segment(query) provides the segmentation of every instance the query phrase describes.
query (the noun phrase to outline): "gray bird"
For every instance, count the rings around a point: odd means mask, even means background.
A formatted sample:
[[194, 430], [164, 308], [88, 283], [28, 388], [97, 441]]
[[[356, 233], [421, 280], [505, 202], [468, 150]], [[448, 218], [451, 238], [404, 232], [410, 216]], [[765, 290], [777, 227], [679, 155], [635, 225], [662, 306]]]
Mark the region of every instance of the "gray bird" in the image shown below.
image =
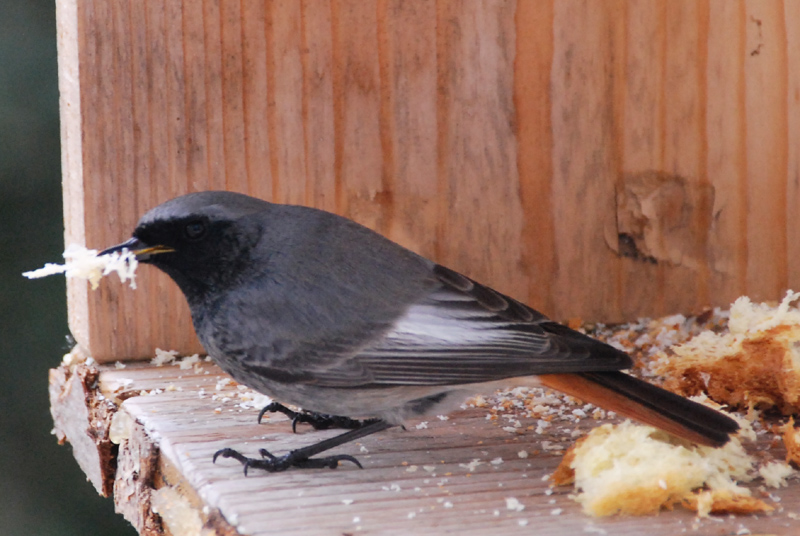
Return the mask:
[[276, 472], [291, 467], [336, 467], [344, 459], [360, 465], [351, 455], [312, 457], [328, 449], [402, 423], [405, 419], [446, 412], [469, 396], [509, 385], [548, 386], [703, 445], [722, 446], [739, 427], [732, 418], [618, 371], [632, 367], [632, 358], [619, 350], [552, 321], [534, 309], [414, 253], [351, 220], [313, 208], [274, 204], [237, 193], [213, 191], [183, 195], [153, 208], [140, 219], [131, 239], [102, 253], [130, 249], [139, 261], [157, 266], [174, 280], [188, 300], [196, 333], [213, 360], [235, 380], [277, 400], [304, 408], [308, 413], [297, 414], [278, 403], [264, 409], [282, 412], [320, 428], [335, 424], [353, 428], [339, 436], [276, 457], [262, 448], [260, 458], [249, 458], [232, 449], [223, 449], [213, 456], [233, 457], [248, 466]]

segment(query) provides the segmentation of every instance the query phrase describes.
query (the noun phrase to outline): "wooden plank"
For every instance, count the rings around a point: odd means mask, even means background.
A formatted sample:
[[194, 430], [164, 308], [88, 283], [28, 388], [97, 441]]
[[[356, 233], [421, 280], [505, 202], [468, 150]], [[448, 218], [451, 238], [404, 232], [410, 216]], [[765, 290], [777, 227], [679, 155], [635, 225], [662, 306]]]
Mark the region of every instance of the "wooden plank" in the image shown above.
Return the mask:
[[715, 22], [709, 26], [708, 46], [707, 105], [708, 177], [715, 190], [713, 217], [709, 240], [710, 295], [732, 302], [746, 287], [747, 259], [747, 214], [746, 123], [744, 108], [745, 77], [744, 64], [746, 54], [744, 29], [746, 22], [744, 3], [735, 3], [722, 0], [711, 0], [710, 5], [710, 18]]
[[[466, 272], [561, 319], [574, 316], [609, 321], [727, 304], [739, 294], [775, 299], [800, 279], [796, 217], [798, 153], [797, 40], [800, 23], [793, 2], [680, 2], [628, 0], [597, 2], [329, 1], [251, 1], [169, 0], [159, 3], [57, 1], [58, 9], [66, 241], [101, 248], [126, 239], [142, 212], [174, 196], [199, 189], [228, 188], [280, 202], [301, 203], [341, 212], [436, 260]], [[143, 268], [136, 293], [110, 279], [95, 293], [79, 282], [68, 283], [70, 325], [76, 340], [99, 360], [148, 357], [156, 346], [199, 351], [186, 306], [176, 287], [162, 274]], [[641, 258], [625, 257], [620, 245], [623, 187], [656, 180], [683, 193], [674, 198], [661, 193], [648, 206], [657, 212], [639, 222], [652, 239]], [[670, 230], [671, 201], [689, 214], [677, 230]]]
[[747, 208], [747, 293], [755, 300], [766, 299], [782, 292], [787, 283], [787, 208], [788, 124], [787, 96], [788, 82], [786, 29], [783, 2], [755, 0], [746, 3], [745, 98], [746, 130]]
[[[239, 463], [225, 458], [212, 463], [211, 455], [220, 448], [235, 447], [250, 455], [265, 447], [278, 454], [341, 432], [336, 430], [291, 432], [290, 422], [283, 415], [269, 415], [261, 425], [256, 423], [257, 408], [242, 409], [241, 390], [213, 365], [205, 363], [184, 370], [176, 366], [156, 367], [146, 364], [132, 364], [123, 369], [102, 366], [96, 382], [77, 382], [90, 389], [79, 397], [93, 409], [100, 400], [117, 405], [113, 418], [97, 419], [94, 412], [74, 412], [57, 416], [57, 424], [70, 421], [77, 425], [90, 419], [105, 423], [106, 429], [96, 429], [93, 436], [109, 438], [108, 423], [114, 423], [111, 438], [119, 443], [118, 469], [104, 480], [113, 486], [117, 507], [142, 534], [198, 534], [202, 525], [221, 534], [339, 534], [348, 532], [422, 534], [531, 534], [554, 535], [587, 533], [672, 535], [684, 532], [732, 534], [747, 529], [753, 533], [788, 534], [797, 529], [796, 507], [800, 502], [800, 485], [769, 491], [776, 510], [771, 516], [722, 516], [697, 520], [692, 513], [682, 509], [645, 517], [590, 518], [581, 513], [580, 506], [570, 498], [571, 488], [550, 488], [546, 477], [555, 469], [565, 448], [574, 441], [573, 431], [595, 427], [598, 421], [554, 418], [542, 434], [536, 434], [537, 419], [512, 408], [489, 420], [489, 408], [454, 411], [447, 420], [429, 418], [424, 428], [411, 421], [406, 430], [393, 429], [332, 451], [357, 454], [364, 470], [345, 465], [336, 470], [298, 470], [269, 474], [254, 470], [246, 478]], [[751, 448], [762, 456], [782, 457], [767, 433]], [[508, 510], [505, 500], [513, 496], [526, 507], [521, 511]], [[81, 364], [71, 378], [82, 378], [93, 369]], [[511, 433], [503, 428], [518, 418], [521, 433]], [[73, 443], [78, 456], [95, 445]], [[53, 389], [56, 407], [60, 398], [57, 382]], [[60, 374], [70, 376], [62, 366]]]
[[379, 43], [379, 63], [381, 86], [381, 149], [386, 157], [382, 179], [388, 193], [386, 231], [401, 244], [425, 256], [432, 257], [436, 254], [436, 228], [440, 220], [436, 200], [438, 195], [437, 170], [437, 113], [436, 8], [433, 3], [422, 0], [409, 1], [387, 0], [379, 3], [378, 23]]
[[793, 149], [800, 146], [800, 69], [791, 67], [800, 64], [800, 25], [791, 23], [800, 19], [800, 2], [784, 2], [787, 60], [787, 81], [788, 85], [786, 97], [788, 138], [787, 143], [788, 154], [787, 167], [787, 195], [786, 199], [787, 213], [787, 238], [788, 286], [792, 288], [800, 288], [800, 265], [794, 260], [800, 257], [800, 215], [795, 207], [800, 206], [800, 152]]
[[[615, 205], [616, 164], [613, 144], [614, 126], [614, 110], [609, 101], [614, 95], [613, 75], [616, 44], [612, 37], [617, 19], [614, 12], [615, 5], [588, 1], [555, 2], [554, 21], [554, 45], [551, 87], [553, 142], [553, 213], [556, 217], [555, 242], [556, 270], [551, 279], [556, 291], [555, 300], [561, 316], [574, 304], [580, 304], [581, 314], [589, 318], [602, 317], [609, 320], [619, 319], [621, 297], [617, 288], [619, 260], [606, 242], [607, 229], [615, 227], [616, 214]], [[581, 224], [567, 215], [581, 214]], [[595, 297], [591, 302], [584, 297], [590, 291]], [[575, 158], [575, 154], [585, 154], [588, 158]]]
[[304, 53], [301, 26], [301, 14], [302, 6], [298, 1], [274, 1], [269, 4], [270, 59], [268, 73], [268, 82], [272, 90], [270, 103], [271, 123], [274, 135], [271, 139], [273, 149], [274, 163], [273, 176], [280, 178], [272, 193], [275, 198], [291, 204], [302, 204], [306, 201], [308, 185], [306, 164], [305, 127], [303, 120], [303, 91], [300, 90], [305, 84], [301, 57]]
[[[623, 129], [620, 142], [623, 165], [623, 176], [618, 179], [623, 182], [628, 174], [638, 176], [651, 170], [660, 169], [660, 160], [662, 140], [659, 135], [663, 119], [660, 113], [662, 96], [660, 88], [664, 86], [664, 73], [662, 67], [664, 60], [666, 38], [664, 8], [664, 2], [643, 0], [628, 2], [625, 21], [626, 31], [624, 56], [626, 76], [622, 107]], [[660, 282], [662, 270], [655, 264], [621, 251], [622, 256], [620, 266], [620, 284], [624, 290], [621, 313], [624, 318], [641, 310], [647, 302], [654, 313], [665, 310]], [[607, 240], [620, 240], [619, 230], [614, 227]]]
[[483, 2], [449, 2], [439, 15], [438, 25], [446, 30], [439, 35], [439, 74], [440, 106], [446, 108], [439, 116], [441, 160], [439, 164], [440, 228], [436, 259], [479, 280], [490, 281], [500, 291], [515, 295], [520, 284], [523, 297], [527, 290], [522, 282], [520, 234], [523, 220], [517, 167], [517, 145], [514, 128], [513, 86], [514, 48], [514, 3]]
[[516, 17], [516, 44], [514, 88], [514, 102], [517, 113], [518, 168], [520, 181], [520, 195], [524, 214], [521, 259], [528, 288], [526, 296], [521, 282], [518, 296], [546, 314], [568, 315], [575, 312], [564, 305], [558, 310], [550, 277], [556, 267], [555, 256], [546, 254], [555, 249], [555, 234], [554, 205], [551, 179], [553, 171], [553, 139], [551, 109], [550, 80], [553, 55], [553, 26], [554, 6], [552, 1], [518, 3]]

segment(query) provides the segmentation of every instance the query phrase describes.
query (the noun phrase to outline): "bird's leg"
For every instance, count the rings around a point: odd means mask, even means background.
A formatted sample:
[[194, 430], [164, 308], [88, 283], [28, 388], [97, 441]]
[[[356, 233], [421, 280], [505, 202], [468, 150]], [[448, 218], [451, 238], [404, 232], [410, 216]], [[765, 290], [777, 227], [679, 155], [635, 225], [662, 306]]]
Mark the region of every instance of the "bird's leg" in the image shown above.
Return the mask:
[[272, 402], [260, 411], [258, 417], [259, 424], [266, 412], [276, 412], [284, 414], [292, 420], [292, 429], [296, 434], [296, 428], [298, 423], [305, 423], [309, 424], [316, 430], [323, 430], [331, 428], [357, 429], [376, 421], [376, 419], [363, 420], [358, 420], [343, 416], [339, 416], [322, 414], [306, 411], [296, 412], [277, 402]]
[[315, 455], [348, 442], [388, 429], [394, 425], [381, 420], [373, 420], [358, 428], [311, 445], [294, 450], [282, 456], [275, 456], [265, 449], [260, 449], [261, 458], [250, 458], [233, 449], [227, 448], [217, 451], [212, 458], [215, 463], [218, 457], [233, 458], [242, 463], [246, 476], [250, 467], [264, 470], [268, 472], [281, 472], [291, 467], [304, 468], [337, 468], [340, 461], [350, 461], [359, 467], [363, 468], [355, 457], [348, 455], [338, 455], [316, 458], [310, 458]]

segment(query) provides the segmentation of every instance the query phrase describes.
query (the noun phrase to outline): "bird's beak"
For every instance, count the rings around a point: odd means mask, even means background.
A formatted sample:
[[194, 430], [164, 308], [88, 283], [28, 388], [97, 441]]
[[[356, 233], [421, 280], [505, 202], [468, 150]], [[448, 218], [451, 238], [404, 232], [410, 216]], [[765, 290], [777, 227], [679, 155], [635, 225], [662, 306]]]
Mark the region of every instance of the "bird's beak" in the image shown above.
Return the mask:
[[131, 251], [139, 261], [147, 261], [151, 255], [173, 252], [175, 251], [173, 248], [162, 245], [151, 246], [146, 244], [138, 239], [134, 237], [124, 242], [106, 249], [100, 252], [99, 255], [103, 255], [110, 254], [122, 251], [124, 249]]

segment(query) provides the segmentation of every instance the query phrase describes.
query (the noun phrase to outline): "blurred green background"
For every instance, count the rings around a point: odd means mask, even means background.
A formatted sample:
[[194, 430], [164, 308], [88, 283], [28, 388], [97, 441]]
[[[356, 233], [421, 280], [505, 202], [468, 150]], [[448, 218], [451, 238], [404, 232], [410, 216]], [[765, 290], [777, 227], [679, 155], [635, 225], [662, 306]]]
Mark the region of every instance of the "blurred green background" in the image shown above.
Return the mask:
[[67, 347], [65, 283], [62, 276], [30, 281], [21, 277], [21, 272], [42, 266], [46, 262], [59, 262], [63, 246], [62, 200], [61, 195], [55, 8], [55, 0], [0, 0], [0, 212], [2, 224], [0, 228], [0, 355], [3, 361], [0, 376], [0, 532], [3, 536], [74, 535], [132, 535], [137, 533], [122, 517], [114, 513], [112, 500], [100, 498], [75, 463], [69, 446], [59, 446], [51, 432], [52, 427], [47, 394], [47, 369], [57, 366]]

